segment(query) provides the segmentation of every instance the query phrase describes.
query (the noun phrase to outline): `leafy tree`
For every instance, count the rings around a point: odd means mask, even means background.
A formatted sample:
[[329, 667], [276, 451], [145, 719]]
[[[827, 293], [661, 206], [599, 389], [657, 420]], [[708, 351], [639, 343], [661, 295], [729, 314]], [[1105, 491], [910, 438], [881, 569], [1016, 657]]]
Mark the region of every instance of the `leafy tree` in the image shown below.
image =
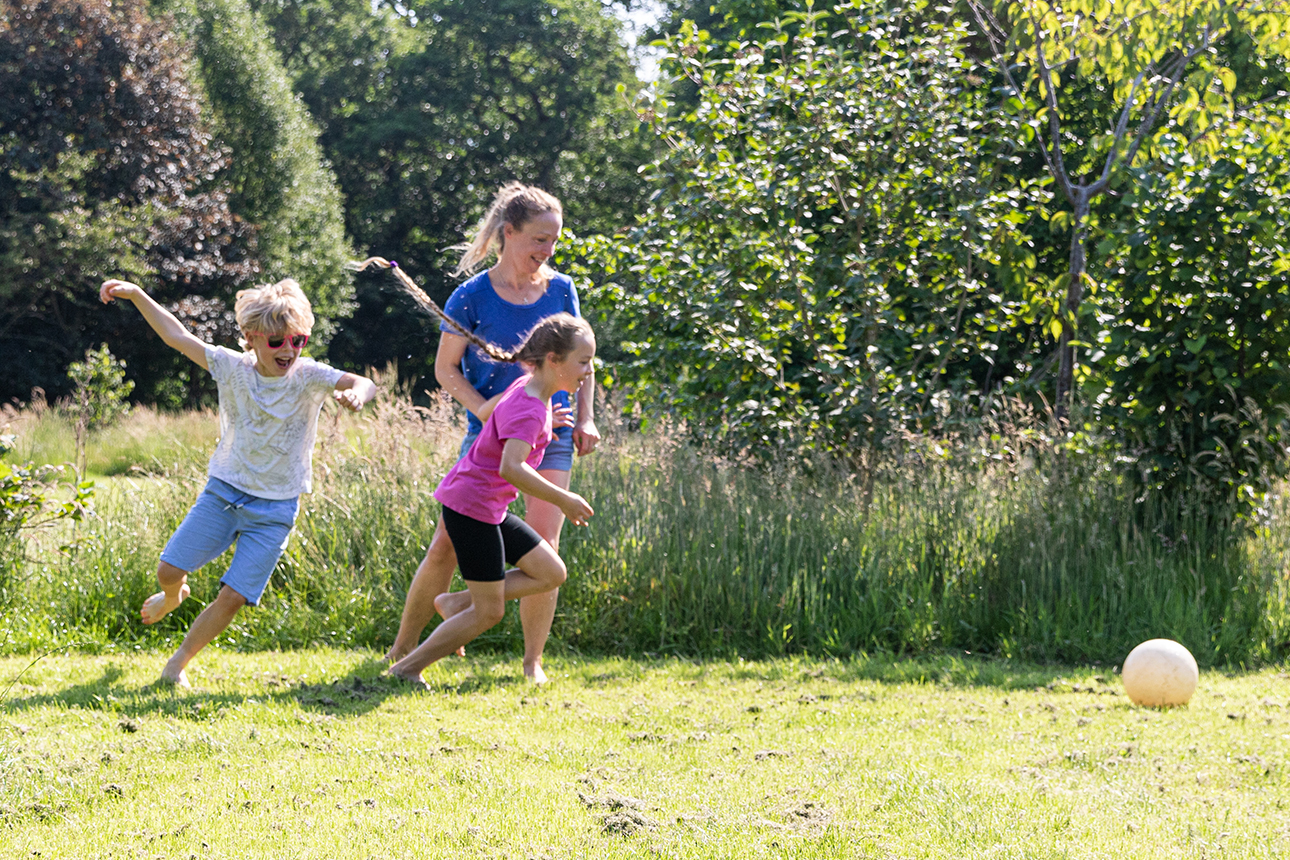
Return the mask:
[[961, 21], [871, 0], [853, 0], [831, 13], [808, 13], [791, 19], [796, 36], [784, 29], [727, 57], [691, 25], [670, 43], [665, 69], [694, 83], [698, 105], [677, 110], [665, 100], [641, 109], [670, 148], [648, 171], [655, 193], [637, 228], [617, 242], [591, 241], [582, 249], [586, 263], [615, 284], [596, 301], [623, 307], [617, 316], [636, 361], [627, 368], [639, 397], [657, 396], [697, 431], [735, 451], [774, 451], [805, 442], [863, 461], [896, 425], [939, 409], [949, 388], [990, 372], [1000, 333], [1024, 310], [1018, 285], [996, 278], [1021, 219], [1042, 190], [1024, 185], [1001, 195], [992, 190], [997, 171], [1014, 168], [1020, 132], [990, 101], [984, 88], [964, 87], [975, 68], [963, 50], [968, 32]]
[[[1088, 238], [1095, 225], [1093, 205], [1122, 173], [1146, 155], [1163, 119], [1202, 132], [1238, 113], [1235, 73], [1222, 63], [1214, 47], [1237, 32], [1252, 40], [1260, 53], [1285, 54], [1290, 45], [1282, 8], [1259, 0], [1203, 0], [1194, 3], [1169, 0], [1074, 0], [1058, 5], [1042, 0], [1010, 0], [991, 5], [979, 0], [968, 0], [1013, 97], [1009, 104], [1036, 127], [1045, 165], [1071, 210], [1055, 214], [1053, 223], [1070, 234], [1069, 266], [1050, 286], [1056, 311], [1050, 324], [1057, 339], [1058, 368], [1055, 401], [1058, 416], [1067, 413], [1075, 381], [1077, 335], [1081, 318], [1089, 312]], [[1071, 135], [1067, 124], [1072, 114], [1084, 111], [1078, 83], [1092, 81], [1108, 90], [1116, 110], [1108, 125], [1082, 140]]]
[[1104, 327], [1096, 345], [1088, 387], [1100, 390], [1097, 416], [1105, 427], [1123, 435], [1147, 481], [1174, 491], [1189, 485], [1214, 496], [1242, 492], [1246, 502], [1258, 497], [1288, 466], [1284, 453], [1290, 393], [1286, 356], [1290, 355], [1290, 255], [1283, 220], [1290, 193], [1285, 112], [1278, 111], [1257, 122], [1214, 136], [1218, 145], [1212, 156], [1198, 163], [1195, 144], [1174, 134], [1157, 141], [1152, 168], [1141, 168], [1116, 208], [1114, 224], [1098, 251], [1107, 258], [1106, 288], [1097, 303]]
[[305, 107], [294, 94], [282, 62], [245, 0], [159, 0], [159, 7], [172, 13], [192, 45], [206, 99], [210, 102], [214, 134], [230, 153], [222, 175], [230, 185], [229, 205], [234, 212], [256, 226], [259, 238], [258, 257], [265, 281], [295, 277], [310, 298], [318, 322], [315, 332], [318, 347], [325, 347], [338, 321], [352, 310], [353, 285], [343, 266], [354, 254], [345, 236], [341, 196], [316, 139], [318, 134]]
[[118, 345], [134, 366], [166, 372], [149, 358], [159, 348], [134, 319], [103, 312], [93, 288], [104, 277], [122, 275], [141, 279], [157, 275], [162, 281], [159, 297], [170, 302], [192, 292], [230, 291], [254, 275], [254, 231], [231, 213], [217, 176], [225, 161], [211, 142], [184, 72], [186, 54], [165, 26], [149, 19], [138, 0], [41, 0], [0, 5], [0, 296], [0, 358], [8, 369], [0, 385], [0, 396], [24, 398], [38, 384], [61, 396], [69, 385], [62, 370], [88, 346], [106, 340]]
[[[318, 5], [277, 0], [264, 0], [259, 5], [305, 101], [323, 125], [322, 144], [333, 164], [348, 203], [348, 231], [360, 248], [396, 258], [440, 301], [455, 285], [448, 275], [455, 261], [448, 249], [462, 241], [500, 185], [514, 178], [544, 187], [562, 198], [570, 227], [581, 231], [617, 229], [632, 219], [644, 195], [636, 167], [647, 158], [651, 143], [617, 91], [619, 83], [635, 88], [636, 79], [616, 20], [598, 0], [501, 0], [486, 4], [441, 0], [369, 5], [363, 0], [334, 0]], [[436, 324], [418, 314], [384, 277], [358, 277], [358, 308], [328, 353], [337, 361], [380, 365], [397, 358], [404, 377], [429, 376], [438, 337]], [[353, 52], [333, 50], [352, 41]]]
[[82, 361], [74, 362], [69, 366], [68, 375], [76, 387], [76, 395], [72, 401], [72, 407], [89, 431], [108, 426], [129, 413], [131, 408], [127, 399], [135, 384], [125, 378], [125, 363], [113, 356], [107, 345], [103, 344], [100, 348], [87, 350]]

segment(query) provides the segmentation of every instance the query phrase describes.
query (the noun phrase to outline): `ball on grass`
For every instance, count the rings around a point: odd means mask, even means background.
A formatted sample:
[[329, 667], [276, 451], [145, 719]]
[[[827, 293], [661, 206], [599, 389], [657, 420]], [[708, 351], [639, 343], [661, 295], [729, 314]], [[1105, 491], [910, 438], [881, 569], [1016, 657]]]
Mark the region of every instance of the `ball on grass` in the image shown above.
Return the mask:
[[1127, 695], [1137, 705], [1154, 707], [1183, 705], [1188, 702], [1198, 683], [1198, 666], [1193, 656], [1186, 647], [1175, 641], [1166, 639], [1151, 639], [1136, 646], [1125, 659], [1122, 670], [1122, 681]]

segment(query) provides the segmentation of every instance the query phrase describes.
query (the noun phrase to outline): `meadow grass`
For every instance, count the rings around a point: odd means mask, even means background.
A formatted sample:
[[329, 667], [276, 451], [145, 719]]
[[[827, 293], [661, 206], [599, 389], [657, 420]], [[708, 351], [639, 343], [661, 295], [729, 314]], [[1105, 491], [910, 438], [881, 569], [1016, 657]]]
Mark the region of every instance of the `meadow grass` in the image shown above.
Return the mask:
[[153, 685], [165, 657], [130, 653], [0, 659], [0, 679], [17, 679], [0, 709], [0, 836], [5, 856], [56, 858], [418, 858], [422, 857], [917, 858], [1275, 858], [1289, 854], [1290, 676], [1271, 669], [1241, 675], [1206, 671], [1190, 705], [1165, 711], [1132, 707], [1112, 673], [1095, 667], [1060, 668], [978, 657], [807, 659], [708, 661], [556, 658], [548, 663], [552, 683], [538, 689], [521, 679], [515, 659], [446, 660], [427, 672], [431, 692], [415, 692], [380, 678], [376, 652], [319, 649], [243, 654], [217, 647], [202, 654], [190, 669], [194, 691]]
[[[824, 463], [797, 463], [766, 470], [714, 458], [657, 431], [640, 435], [610, 425], [600, 452], [577, 463], [573, 484], [597, 509], [589, 528], [566, 527], [561, 548], [572, 574], [562, 593], [551, 648], [565, 653], [753, 657], [955, 650], [1045, 661], [1117, 664], [1138, 641], [1163, 635], [1187, 644], [1203, 666], [1276, 665], [1290, 653], [1290, 565], [1284, 492], [1257, 519], [1237, 523], [1220, 511], [1139, 492], [1102, 458], [1059, 453], [1016, 430], [943, 444], [914, 440], [869, 480]], [[323, 646], [381, 648], [394, 639], [407, 586], [439, 516], [431, 492], [455, 455], [460, 423], [447, 403], [415, 409], [406, 398], [386, 391], [368, 411], [353, 417], [328, 406], [320, 424], [313, 493], [304, 497], [295, 533], [259, 608], [239, 614], [224, 641], [242, 650]], [[141, 409], [121, 424], [92, 436], [88, 460], [99, 485], [95, 517], [30, 537], [0, 622], [0, 652], [29, 652], [76, 643], [90, 651], [112, 647], [172, 648], [203, 605], [214, 597], [227, 556], [192, 576], [193, 598], [154, 629], [137, 624], [137, 607], [155, 590], [156, 557], [200, 490], [218, 424], [209, 411], [170, 416]], [[16, 415], [20, 457], [56, 453], [66, 437], [56, 411]], [[475, 645], [486, 652], [516, 640], [519, 621], [512, 614]]]

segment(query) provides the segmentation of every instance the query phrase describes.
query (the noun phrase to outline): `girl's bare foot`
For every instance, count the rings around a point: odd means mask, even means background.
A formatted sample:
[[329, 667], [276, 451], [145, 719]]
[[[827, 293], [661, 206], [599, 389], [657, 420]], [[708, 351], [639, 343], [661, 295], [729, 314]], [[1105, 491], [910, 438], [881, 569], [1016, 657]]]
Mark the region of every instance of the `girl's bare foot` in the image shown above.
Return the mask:
[[540, 663], [536, 663], [531, 665], [526, 663], [524, 666], [524, 676], [531, 682], [540, 686], [546, 684], [548, 679]]
[[411, 649], [406, 649], [396, 646], [391, 646], [382, 659], [388, 664], [396, 663], [409, 653]]
[[143, 623], [149, 625], [160, 621], [163, 617], [176, 608], [190, 595], [191, 589], [187, 584], [183, 584], [173, 599], [164, 591], [158, 592], [146, 599], [140, 610], [140, 616]]
[[437, 596], [434, 601], [435, 610], [446, 620], [468, 608], [471, 604], [472, 599], [469, 591], [459, 591], [457, 592], [446, 592]]
[[[434, 601], [435, 608], [445, 621], [468, 608], [471, 604], [470, 591], [460, 591], [458, 592], [446, 592], [437, 596]], [[456, 649], [456, 656], [465, 657], [465, 650], [463, 646]]]

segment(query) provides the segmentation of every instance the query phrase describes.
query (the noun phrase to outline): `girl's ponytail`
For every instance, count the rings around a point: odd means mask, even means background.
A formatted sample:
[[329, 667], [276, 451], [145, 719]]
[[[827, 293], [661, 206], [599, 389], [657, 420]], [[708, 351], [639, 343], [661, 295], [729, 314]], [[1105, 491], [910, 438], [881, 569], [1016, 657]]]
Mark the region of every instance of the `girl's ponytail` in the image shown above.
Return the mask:
[[446, 323], [470, 343], [477, 347], [491, 359], [501, 362], [524, 362], [540, 365], [548, 354], [553, 353], [563, 359], [574, 347], [578, 336], [595, 337], [586, 319], [562, 312], [543, 318], [525, 335], [522, 343], [514, 351], [507, 351], [473, 333], [439, 307], [395, 262], [379, 257], [370, 257], [363, 261], [347, 263], [346, 268], [358, 272], [374, 266], [391, 270], [403, 288], [422, 308]]

